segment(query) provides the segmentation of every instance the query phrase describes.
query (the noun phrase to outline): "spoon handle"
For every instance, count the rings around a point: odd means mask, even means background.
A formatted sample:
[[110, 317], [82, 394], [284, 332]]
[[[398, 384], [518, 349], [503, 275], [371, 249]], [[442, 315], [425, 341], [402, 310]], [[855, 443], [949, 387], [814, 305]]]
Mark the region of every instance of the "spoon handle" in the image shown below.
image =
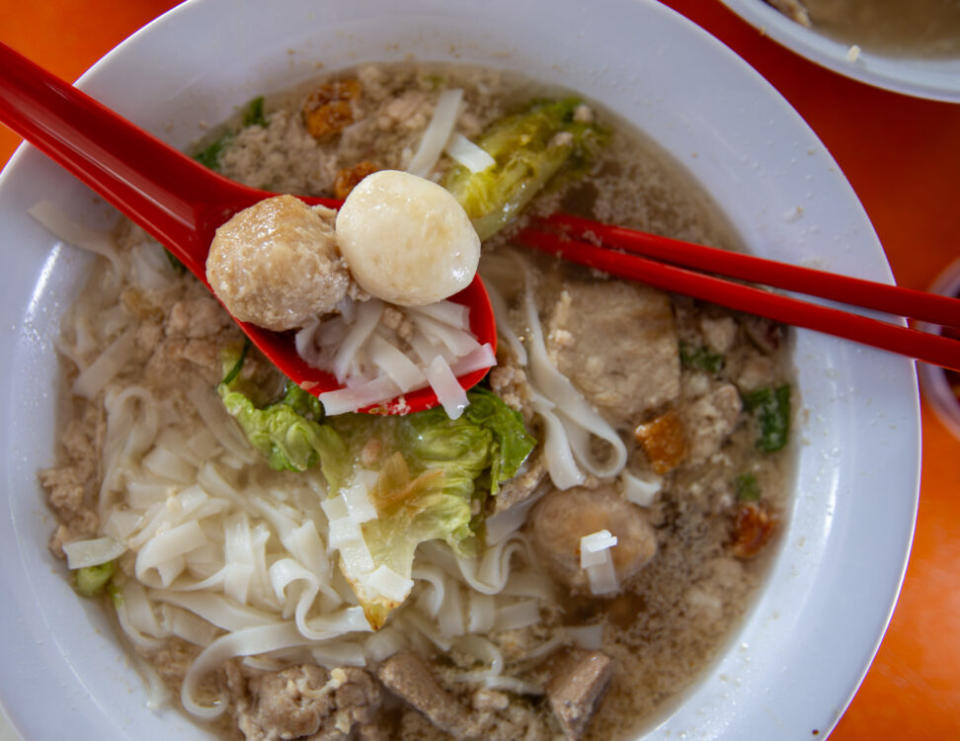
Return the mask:
[[[192, 272], [201, 274], [213, 230], [236, 210], [239, 193], [247, 190], [212, 172], [110, 110], [0, 42], [0, 120], [38, 148], [127, 215], [174, 252]], [[251, 196], [250, 203], [261, 196]]]

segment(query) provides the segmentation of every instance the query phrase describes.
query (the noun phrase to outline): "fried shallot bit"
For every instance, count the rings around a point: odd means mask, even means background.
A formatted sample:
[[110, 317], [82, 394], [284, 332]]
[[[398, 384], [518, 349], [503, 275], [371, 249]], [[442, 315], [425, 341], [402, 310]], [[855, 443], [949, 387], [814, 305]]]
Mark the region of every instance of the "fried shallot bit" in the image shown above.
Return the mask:
[[683, 423], [679, 414], [674, 410], [670, 410], [648, 422], [640, 425], [635, 430], [635, 438], [643, 450], [653, 469], [659, 475], [666, 474], [681, 463], [687, 455], [688, 445]]
[[337, 134], [354, 121], [353, 103], [358, 99], [361, 93], [361, 83], [356, 79], [344, 79], [323, 84], [307, 98], [303, 110], [304, 123], [309, 133], [316, 139], [323, 139]]
[[363, 161], [351, 167], [339, 170], [336, 176], [334, 184], [334, 194], [335, 198], [342, 200], [346, 198], [357, 184], [367, 176], [382, 169], [375, 164], [369, 161]]
[[763, 502], [743, 502], [738, 506], [734, 520], [731, 548], [733, 555], [742, 559], [748, 559], [757, 555], [768, 543], [776, 530], [779, 523], [777, 518], [771, 514]]

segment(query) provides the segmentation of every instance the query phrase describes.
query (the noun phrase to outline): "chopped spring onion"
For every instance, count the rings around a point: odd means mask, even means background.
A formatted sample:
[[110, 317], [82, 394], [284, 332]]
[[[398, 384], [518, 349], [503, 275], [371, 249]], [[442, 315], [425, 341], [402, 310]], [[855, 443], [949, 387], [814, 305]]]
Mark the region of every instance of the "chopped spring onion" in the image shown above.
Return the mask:
[[407, 171], [420, 177], [427, 177], [436, 165], [453, 131], [459, 116], [463, 93], [463, 89], [452, 89], [441, 92], [437, 100], [432, 117], [424, 132], [417, 150], [407, 166]]
[[495, 165], [496, 161], [489, 153], [461, 134], [454, 133], [450, 138], [445, 149], [446, 153], [458, 163], [468, 169], [473, 173], [481, 172]]

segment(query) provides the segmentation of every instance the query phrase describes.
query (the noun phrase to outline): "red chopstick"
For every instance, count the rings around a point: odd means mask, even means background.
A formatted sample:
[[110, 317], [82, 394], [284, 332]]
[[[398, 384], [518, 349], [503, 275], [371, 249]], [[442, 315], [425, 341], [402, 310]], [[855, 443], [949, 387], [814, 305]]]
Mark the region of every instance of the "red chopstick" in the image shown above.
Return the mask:
[[581, 237], [592, 232], [605, 245], [667, 262], [721, 275], [771, 286], [942, 325], [960, 327], [960, 300], [912, 289], [908, 289], [784, 263], [600, 223], [565, 214], [554, 214], [541, 222], [562, 228], [564, 234]]
[[[960, 300], [870, 282], [668, 239], [564, 215], [555, 215], [540, 222], [547, 226], [563, 226], [567, 233], [557, 234], [534, 228], [523, 229], [513, 241], [615, 275], [796, 326], [816, 330], [908, 356], [954, 370], [960, 370], [960, 341], [784, 296], [621, 251], [655, 253], [672, 262], [691, 263], [706, 270], [769, 285], [923, 319], [939, 324], [960, 326]], [[571, 238], [570, 234], [597, 238], [606, 246], [599, 246]]]

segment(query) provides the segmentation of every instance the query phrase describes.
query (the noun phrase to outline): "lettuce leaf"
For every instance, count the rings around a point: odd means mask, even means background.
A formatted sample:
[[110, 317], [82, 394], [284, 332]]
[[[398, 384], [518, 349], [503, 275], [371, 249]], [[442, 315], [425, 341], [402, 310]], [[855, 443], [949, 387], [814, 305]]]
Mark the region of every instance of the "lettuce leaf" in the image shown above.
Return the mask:
[[318, 399], [288, 380], [285, 385], [283, 396], [277, 401], [262, 407], [257, 405], [251, 397], [250, 383], [240, 374], [247, 348], [246, 344], [243, 349], [230, 348], [224, 352], [223, 361], [225, 376], [217, 389], [226, 410], [237, 421], [251, 445], [265, 457], [269, 466], [275, 470], [304, 471], [319, 463], [324, 475], [331, 487], [338, 487], [349, 473], [349, 461], [346, 446], [334, 429], [321, 423], [324, 418], [323, 408]]
[[[481, 536], [486, 498], [497, 491], [501, 483], [514, 475], [536, 444], [526, 430], [521, 417], [490, 391], [476, 389], [468, 392], [469, 405], [461, 417], [453, 421], [439, 408], [402, 417], [380, 418], [366, 423], [375, 428], [383, 449], [377, 481], [368, 494], [377, 511], [377, 518], [362, 524], [363, 539], [376, 568], [385, 566], [402, 578], [410, 579], [417, 545], [430, 540], [443, 540], [457, 555], [468, 556], [476, 552]], [[369, 589], [367, 575], [358, 572], [341, 559], [341, 567], [355, 592], [372, 626], [379, 627], [398, 602]], [[359, 419], [343, 420], [351, 429], [344, 434], [357, 437]], [[363, 440], [374, 436], [359, 434]]]
[[[242, 374], [244, 353], [236, 347], [223, 355], [224, 379], [217, 388], [226, 410], [235, 418], [249, 441], [275, 470], [304, 471], [319, 463], [328, 485], [328, 500], [344, 496], [345, 489], [362, 484], [378, 516], [361, 524], [362, 541], [340, 547], [340, 569], [353, 588], [371, 625], [378, 629], [401, 600], [380, 593], [370, 581], [373, 571], [384, 566], [400, 579], [410, 580], [416, 548], [423, 542], [441, 539], [460, 556], [474, 554], [481, 539], [486, 498], [497, 493], [502, 482], [514, 476], [536, 444], [524, 426], [521, 416], [490, 391], [477, 388], [468, 392], [469, 405], [461, 417], [452, 421], [441, 408], [400, 417], [348, 414], [325, 418], [321, 402], [288, 380], [280, 399], [258, 406], [256, 382]], [[356, 555], [368, 550], [373, 565]]]
[[606, 132], [590, 121], [577, 121], [576, 110], [583, 102], [576, 98], [534, 101], [527, 109], [500, 119], [481, 135], [476, 143], [493, 157], [497, 164], [477, 174], [460, 164], [452, 167], [442, 185], [455, 196], [469, 216], [481, 239], [487, 239], [508, 223], [556, 176], [562, 172], [573, 174], [584, 170], [596, 150], [606, 140]]

